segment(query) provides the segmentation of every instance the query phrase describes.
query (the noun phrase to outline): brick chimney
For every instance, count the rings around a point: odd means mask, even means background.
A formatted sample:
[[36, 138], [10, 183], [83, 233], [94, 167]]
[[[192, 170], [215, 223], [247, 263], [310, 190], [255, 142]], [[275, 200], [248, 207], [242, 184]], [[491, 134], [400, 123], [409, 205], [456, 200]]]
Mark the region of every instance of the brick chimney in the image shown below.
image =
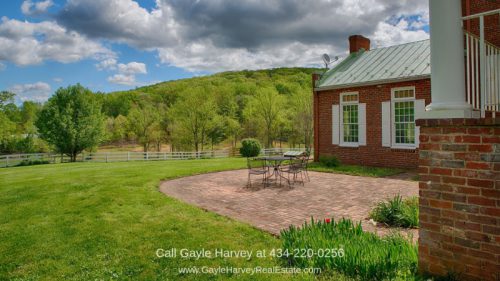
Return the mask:
[[350, 53], [354, 53], [359, 51], [360, 49], [364, 49], [365, 51], [369, 51], [370, 49], [370, 40], [367, 38], [361, 35], [353, 35], [349, 37], [349, 45]]

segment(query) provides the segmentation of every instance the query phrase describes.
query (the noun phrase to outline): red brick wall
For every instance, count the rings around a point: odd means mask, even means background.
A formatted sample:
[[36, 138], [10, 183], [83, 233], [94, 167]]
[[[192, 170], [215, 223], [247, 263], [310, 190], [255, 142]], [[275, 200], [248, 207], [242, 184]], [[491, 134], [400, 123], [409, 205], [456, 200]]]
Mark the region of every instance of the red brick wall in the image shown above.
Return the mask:
[[[393, 149], [386, 147], [382, 147], [381, 106], [382, 101], [391, 101], [391, 88], [410, 86], [415, 86], [416, 94], [416, 99], [426, 99], [426, 104], [430, 104], [430, 79], [425, 79], [421, 80], [386, 84], [371, 86], [359, 87], [335, 90], [322, 91], [315, 93], [315, 127], [317, 130], [315, 136], [315, 161], [321, 155], [334, 155], [340, 158], [342, 163], [372, 166], [379, 166], [409, 168], [416, 168], [418, 164], [418, 154], [416, 150], [398, 149]], [[356, 148], [344, 147], [340, 147], [332, 144], [332, 104], [339, 104], [339, 97], [340, 93], [354, 91], [359, 92], [359, 103], [366, 103], [367, 130], [366, 135], [367, 145]]]
[[436, 275], [445, 275], [450, 272], [460, 273], [460, 280], [500, 280], [500, 119], [435, 119], [433, 120], [420, 120], [416, 123], [421, 126], [419, 171], [420, 177], [419, 190], [420, 200], [419, 267], [421, 272]]
[[[500, 9], [500, 0], [462, 0], [462, 12], [464, 16], [471, 15], [493, 10]], [[485, 36], [486, 40], [500, 47], [500, 24], [499, 22], [500, 18], [498, 14], [497, 15], [485, 16]], [[478, 36], [479, 36], [479, 19], [475, 19], [464, 22], [464, 28], [469, 31]]]

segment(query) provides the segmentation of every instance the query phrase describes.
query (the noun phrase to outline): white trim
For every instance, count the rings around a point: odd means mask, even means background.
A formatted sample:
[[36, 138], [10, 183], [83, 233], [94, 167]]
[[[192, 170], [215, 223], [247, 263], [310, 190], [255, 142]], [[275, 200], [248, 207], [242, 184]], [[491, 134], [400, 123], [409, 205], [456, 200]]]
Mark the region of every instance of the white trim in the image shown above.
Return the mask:
[[318, 91], [316, 92], [322, 91], [338, 89], [342, 89], [356, 87], [371, 86], [376, 85], [380, 85], [392, 83], [403, 82], [415, 81], [428, 79], [432, 78], [430, 74], [424, 74], [426, 75], [421, 75], [412, 77], [398, 78], [394, 78], [363, 82], [353, 83], [346, 84], [332, 85], [317, 87], [314, 88], [314, 91]]
[[[355, 91], [351, 92], [345, 92], [340, 94], [339, 97], [339, 115], [340, 119], [339, 126], [339, 140], [340, 138], [339, 146], [344, 147], [359, 147], [360, 143], [359, 142], [359, 127], [360, 129], [359, 122], [359, 92]], [[358, 142], [344, 142], [344, 132], [343, 111], [343, 106], [345, 105], [357, 105], [358, 107]], [[355, 101], [351, 101], [345, 102], [343, 101], [343, 97], [349, 95], [355, 95], [353, 94], [357, 95], [357, 100]]]
[[[416, 140], [417, 136], [414, 136], [414, 144], [406, 144], [396, 143], [395, 117], [395, 102], [413, 101], [414, 113], [414, 120], [416, 120], [416, 93], [415, 86], [409, 86], [405, 87], [399, 87], [391, 88], [391, 149], [408, 149], [412, 150], [417, 148]], [[413, 90], [413, 97], [395, 98], [395, 92], [404, 90]]]
[[[407, 100], [409, 101], [414, 100], [416, 99], [415, 94], [416, 96], [415, 86], [407, 86], [405, 87], [399, 87], [391, 88], [391, 102], [392, 100], [403, 101]], [[412, 96], [414, 97], [400, 98], [395, 98], [395, 96], [394, 96], [396, 91], [403, 91], [406, 90], [412, 90], [414, 95]]]

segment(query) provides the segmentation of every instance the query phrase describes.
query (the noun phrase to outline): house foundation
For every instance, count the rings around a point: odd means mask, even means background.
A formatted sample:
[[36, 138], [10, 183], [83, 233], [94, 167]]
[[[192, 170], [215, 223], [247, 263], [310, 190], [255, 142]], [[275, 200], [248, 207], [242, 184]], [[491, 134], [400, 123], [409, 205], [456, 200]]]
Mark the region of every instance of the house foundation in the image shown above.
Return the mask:
[[454, 274], [461, 280], [500, 280], [500, 119], [458, 119], [432, 119], [416, 120], [420, 128], [419, 167], [420, 181], [419, 185], [420, 205], [419, 253], [419, 270], [423, 273], [438, 275]]

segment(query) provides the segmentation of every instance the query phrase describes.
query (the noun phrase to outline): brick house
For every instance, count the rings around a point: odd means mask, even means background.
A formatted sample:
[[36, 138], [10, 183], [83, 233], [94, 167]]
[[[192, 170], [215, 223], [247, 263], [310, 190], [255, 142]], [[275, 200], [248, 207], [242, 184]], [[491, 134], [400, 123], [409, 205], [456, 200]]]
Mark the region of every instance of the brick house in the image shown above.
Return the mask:
[[321, 76], [312, 76], [315, 81], [314, 93], [315, 161], [322, 155], [336, 155], [343, 163], [373, 166], [385, 166], [405, 168], [416, 168], [418, 164], [419, 129], [414, 121], [423, 115], [426, 106], [431, 102], [430, 87], [430, 44], [429, 40], [370, 50], [370, 40], [360, 35], [354, 35], [349, 38], [349, 56]]

